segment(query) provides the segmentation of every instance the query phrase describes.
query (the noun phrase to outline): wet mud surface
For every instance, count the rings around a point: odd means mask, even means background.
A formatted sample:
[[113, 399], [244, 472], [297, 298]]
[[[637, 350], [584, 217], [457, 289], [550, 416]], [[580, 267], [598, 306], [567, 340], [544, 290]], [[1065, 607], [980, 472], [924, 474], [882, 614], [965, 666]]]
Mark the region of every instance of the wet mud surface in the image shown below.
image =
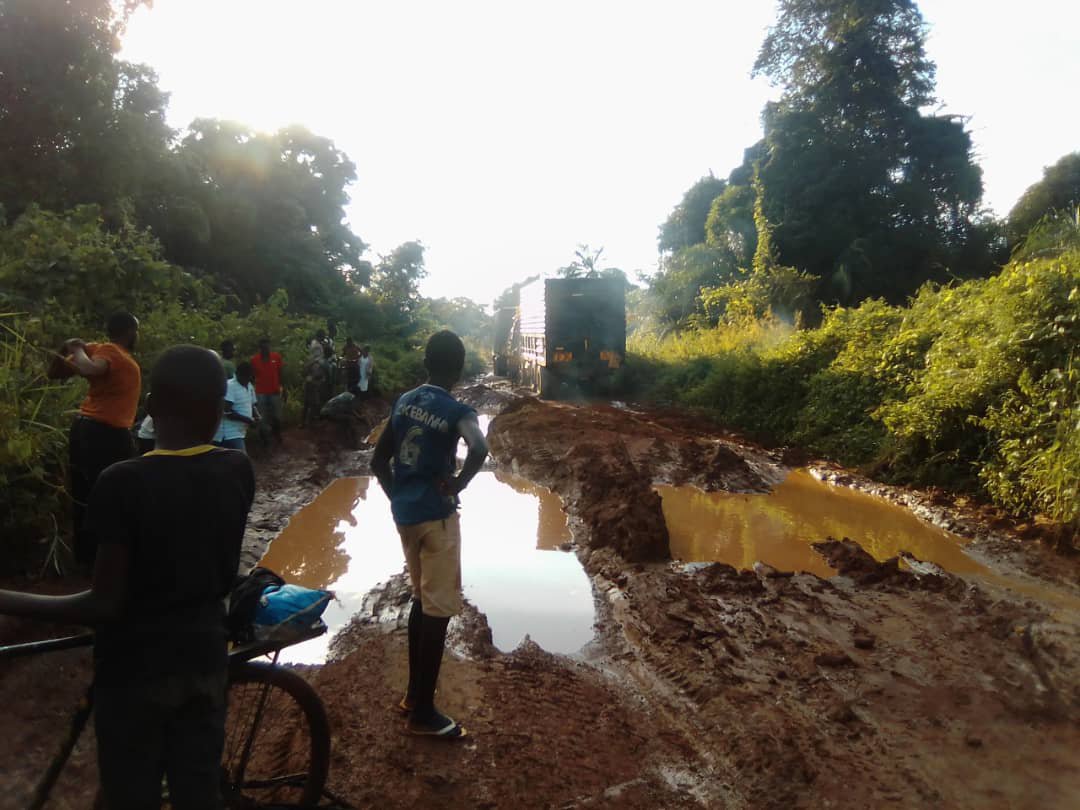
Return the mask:
[[[567, 808], [842, 808], [871, 807], [1074, 808], [1080, 803], [1080, 619], [1077, 560], [1051, 552], [999, 516], [944, 496], [882, 487], [878, 493], [970, 538], [964, 550], [996, 579], [949, 572], [913, 557], [873, 558], [852, 538], [803, 538], [833, 577], [785, 571], [759, 562], [743, 571], [725, 564], [673, 560], [658, 485], [694, 486], [705, 492], [765, 493], [788, 476], [787, 455], [738, 441], [688, 414], [539, 402], [493, 383], [468, 387], [461, 396], [494, 415], [488, 432], [497, 466], [558, 493], [567, 512], [575, 551], [591, 581], [597, 610], [596, 639], [578, 656], [551, 655], [528, 641], [509, 653], [495, 649], [486, 617], [471, 605], [453, 622], [437, 702], [470, 729], [471, 736], [456, 745], [410, 738], [394, 708], [405, 682], [407, 586], [400, 574], [368, 594], [350, 624], [332, 641], [327, 664], [301, 669], [326, 702], [334, 735], [330, 787], [358, 807]], [[291, 516], [336, 478], [365, 474], [370, 451], [343, 449], [330, 430], [288, 435], [285, 447], [258, 461], [260, 490], [247, 539], [247, 560], [255, 561]], [[11, 709], [0, 749], [7, 783], [22, 783], [51, 746], [86, 677], [88, 656], [75, 652], [47, 670], [32, 662], [0, 668], [0, 696]], [[93, 775], [90, 741], [57, 807], [81, 807]], [[880, 486], [834, 468], [810, 464], [811, 472], [861, 490]], [[22, 807], [11, 790], [0, 793], [0, 807]], [[1039, 586], [1024, 593], [1009, 586], [1016, 580]]]

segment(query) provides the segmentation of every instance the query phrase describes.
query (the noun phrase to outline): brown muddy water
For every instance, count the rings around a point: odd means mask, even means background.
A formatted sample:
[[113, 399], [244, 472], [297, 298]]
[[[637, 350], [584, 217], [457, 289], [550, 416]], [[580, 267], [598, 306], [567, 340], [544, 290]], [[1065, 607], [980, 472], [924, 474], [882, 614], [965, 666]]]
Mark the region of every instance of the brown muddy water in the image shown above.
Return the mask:
[[747, 570], [758, 560], [782, 571], [808, 572], [826, 578], [836, 573], [810, 546], [828, 537], [853, 539], [879, 562], [906, 553], [923, 562], [930, 562], [953, 574], [973, 577], [984, 583], [1048, 605], [1055, 615], [1080, 612], [1080, 599], [1074, 593], [1014, 571], [1004, 573], [991, 569], [964, 551], [970, 540], [927, 523], [910, 511], [877, 496], [819, 481], [805, 470], [792, 470], [784, 481], [769, 493], [747, 494], [718, 492], [708, 493], [691, 486], [657, 486], [670, 536], [671, 557], [686, 562], [721, 562]]
[[[593, 638], [594, 607], [590, 582], [575, 555], [558, 549], [572, 537], [559, 498], [554, 493], [510, 474], [481, 472], [461, 495], [463, 589], [467, 599], [487, 616], [495, 645], [502, 650], [514, 649], [526, 635], [549, 652], [573, 653]], [[284, 650], [282, 660], [295, 663], [321, 663], [326, 657], [330, 637], [358, 611], [367, 592], [404, 570], [404, 560], [388, 501], [373, 477], [341, 478], [295, 515], [271, 545], [261, 563], [282, 575], [286, 580], [307, 587], [333, 590], [337, 597], [323, 616], [331, 631], [324, 636]]]
[[821, 482], [804, 470], [795, 470], [769, 494], [708, 493], [693, 487], [658, 487], [669, 532], [672, 557], [685, 561], [720, 561], [739, 568], [751, 568], [757, 560], [784, 571], [805, 571], [827, 578], [836, 573], [810, 546], [828, 537], [853, 539], [875, 558], [882, 561], [903, 552], [957, 574], [980, 574], [987, 569], [964, 552], [965, 539], [924, 522], [909, 511], [875, 496]]

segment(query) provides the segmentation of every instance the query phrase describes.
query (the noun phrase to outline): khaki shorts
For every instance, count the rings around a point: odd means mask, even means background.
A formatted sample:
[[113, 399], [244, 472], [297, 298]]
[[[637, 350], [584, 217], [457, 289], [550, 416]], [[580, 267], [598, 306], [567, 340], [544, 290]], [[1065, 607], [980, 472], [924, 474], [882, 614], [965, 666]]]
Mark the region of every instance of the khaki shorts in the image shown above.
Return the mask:
[[445, 519], [411, 525], [397, 525], [412, 586], [413, 595], [421, 601], [424, 614], [435, 617], [449, 617], [460, 613], [462, 608], [460, 546], [460, 517], [456, 513]]

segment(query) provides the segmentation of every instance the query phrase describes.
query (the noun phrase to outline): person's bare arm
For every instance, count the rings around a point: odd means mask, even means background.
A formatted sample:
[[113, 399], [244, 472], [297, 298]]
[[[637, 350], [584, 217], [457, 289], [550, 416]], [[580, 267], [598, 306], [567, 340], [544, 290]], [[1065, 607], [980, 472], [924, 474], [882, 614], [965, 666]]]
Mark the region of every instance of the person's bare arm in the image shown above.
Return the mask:
[[460, 493], [469, 483], [482, 466], [488, 455], [488, 447], [485, 435], [481, 430], [475, 412], [470, 412], [459, 420], [456, 427], [461, 438], [465, 440], [468, 450], [464, 463], [460, 472], [450, 480], [449, 487], [452, 494]]
[[256, 411], [253, 405], [253, 417], [248, 417], [238, 413], [234, 409], [234, 403], [225, 399], [224, 404], [223, 418], [244, 423], [250, 425], [254, 423], [255, 419], [254, 415]]
[[388, 418], [376, 444], [371, 461], [371, 469], [388, 498], [391, 497], [393, 478], [391, 463], [394, 452], [394, 436], [391, 422]]
[[51, 380], [64, 380], [76, 376], [76, 370], [68, 359], [70, 341], [66, 341], [52, 357], [46, 373], [47, 378]]
[[[104, 375], [109, 369], [109, 361], [104, 358], [92, 358], [88, 356], [81, 340], [70, 346], [70, 354], [68, 361], [75, 369], [79, 375], [87, 378]], [[74, 343], [69, 340], [69, 344]]]
[[5, 614], [57, 622], [93, 625], [116, 618], [119, 614], [126, 596], [129, 564], [129, 552], [126, 547], [115, 543], [99, 545], [91, 589], [68, 595], [52, 596], [0, 590], [0, 614]]

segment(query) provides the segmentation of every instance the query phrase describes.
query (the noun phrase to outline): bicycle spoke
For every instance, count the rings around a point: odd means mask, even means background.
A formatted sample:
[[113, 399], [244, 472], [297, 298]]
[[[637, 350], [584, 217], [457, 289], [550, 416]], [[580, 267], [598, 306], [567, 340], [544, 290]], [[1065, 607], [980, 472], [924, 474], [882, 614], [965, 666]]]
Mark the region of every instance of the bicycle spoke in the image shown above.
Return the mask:
[[[230, 689], [227, 744], [223, 761], [224, 788], [230, 808], [246, 808], [271, 803], [295, 804], [301, 807], [314, 807], [321, 793], [328, 765], [329, 737], [324, 711], [317, 696], [300, 676], [276, 666], [250, 666], [235, 673]], [[313, 736], [312, 721], [317, 721], [318, 737]]]
[[301, 787], [307, 779], [307, 773], [298, 773], [289, 775], [258, 780], [247, 780], [242, 783], [241, 787], [247, 789], [263, 789], [281, 786]]
[[254, 716], [251, 725], [251, 730], [247, 736], [238, 767], [241, 774], [245, 772], [251, 756], [252, 748], [258, 735], [263, 718], [266, 716], [272, 702], [270, 690], [268, 685], [261, 688], [258, 698], [255, 702]]

